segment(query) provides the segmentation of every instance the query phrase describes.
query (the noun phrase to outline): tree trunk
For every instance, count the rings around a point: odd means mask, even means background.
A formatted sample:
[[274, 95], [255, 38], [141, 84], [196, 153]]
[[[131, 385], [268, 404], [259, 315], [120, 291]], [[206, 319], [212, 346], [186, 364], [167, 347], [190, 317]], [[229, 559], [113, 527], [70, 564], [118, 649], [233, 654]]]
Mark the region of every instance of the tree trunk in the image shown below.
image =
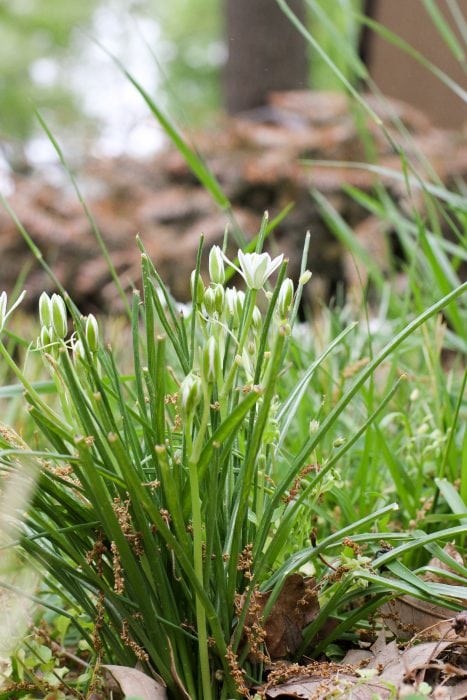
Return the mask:
[[[254, 109], [266, 105], [268, 92], [295, 89], [304, 89], [308, 87], [308, 66], [306, 41], [299, 33], [274, 0], [224, 0], [228, 57], [224, 78], [226, 110], [231, 114]], [[305, 21], [306, 12], [303, 0], [289, 0], [289, 6], [301, 21]]]

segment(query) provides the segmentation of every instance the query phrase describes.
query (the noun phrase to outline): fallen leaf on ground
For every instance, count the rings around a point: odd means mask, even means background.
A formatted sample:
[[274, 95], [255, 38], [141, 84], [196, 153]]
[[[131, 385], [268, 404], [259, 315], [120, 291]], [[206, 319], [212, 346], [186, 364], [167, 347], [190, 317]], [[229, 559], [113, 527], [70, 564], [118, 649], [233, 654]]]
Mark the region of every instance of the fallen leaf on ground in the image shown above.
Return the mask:
[[329, 679], [318, 676], [298, 678], [267, 691], [267, 698], [291, 697], [308, 699], [315, 698], [322, 700], [329, 698], [352, 698], [352, 700], [372, 700], [376, 697], [383, 700], [393, 697], [393, 691], [386, 683], [373, 680], [364, 680], [355, 676], [344, 674], [337, 674]]
[[456, 613], [451, 609], [436, 605], [410, 596], [405, 595], [390, 601], [381, 607], [381, 611], [385, 624], [398, 639], [407, 640], [424, 630], [433, 629], [433, 636], [438, 639], [444, 637], [452, 625], [450, 621]]
[[[265, 631], [265, 644], [268, 656], [272, 659], [280, 659], [293, 655], [299, 647], [302, 641], [302, 629], [312, 622], [319, 613], [319, 606], [317, 593], [315, 589], [316, 581], [312, 578], [307, 578], [295, 572], [286, 579], [281, 591], [265, 622], [263, 622], [263, 612], [272, 592], [257, 593], [253, 596], [250, 605], [252, 612], [248, 613], [245, 623], [246, 636], [248, 639], [248, 630], [253, 628], [258, 625]], [[250, 656], [250, 660], [256, 660], [254, 649]]]
[[167, 700], [167, 695], [165, 687], [144, 673], [134, 668], [117, 665], [104, 665], [103, 668], [107, 670], [119, 685], [124, 697], [128, 697], [132, 696], [140, 698], [143, 700]]
[[460, 700], [467, 697], [467, 654], [465, 650], [465, 638], [459, 637], [449, 640], [418, 643], [417, 639], [401, 650], [395, 640], [387, 644], [383, 630], [370, 650], [350, 650], [341, 664], [322, 662], [313, 662], [308, 666], [298, 668], [283, 666], [272, 672], [271, 679], [276, 675], [276, 682], [272, 680], [262, 688], [266, 698], [292, 697], [319, 700], [350, 697], [354, 700], [372, 700], [376, 697], [383, 700], [387, 698], [402, 697], [407, 693], [415, 693], [420, 683], [427, 682], [433, 689], [431, 697], [440, 700]]

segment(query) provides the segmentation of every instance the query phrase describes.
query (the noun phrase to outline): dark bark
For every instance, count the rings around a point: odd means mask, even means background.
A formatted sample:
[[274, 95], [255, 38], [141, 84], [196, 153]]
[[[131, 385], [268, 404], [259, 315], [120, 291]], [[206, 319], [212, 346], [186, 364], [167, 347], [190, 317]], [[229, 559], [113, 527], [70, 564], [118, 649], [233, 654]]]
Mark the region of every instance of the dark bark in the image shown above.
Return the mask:
[[[371, 59], [372, 35], [371, 29], [365, 25], [363, 25], [360, 32], [359, 51], [360, 59], [368, 66]], [[364, 0], [362, 4], [362, 12], [369, 18], [374, 20], [376, 16], [376, 12], [377, 0]]]
[[[224, 0], [225, 6], [226, 35], [228, 46], [228, 58], [224, 76], [225, 104], [228, 113], [236, 113], [253, 109], [266, 105], [268, 92], [296, 89], [305, 89], [308, 85], [308, 68], [307, 45], [305, 40], [282, 11], [275, 0]], [[290, 9], [304, 22], [306, 17], [306, 11], [303, 0], [289, 0]]]

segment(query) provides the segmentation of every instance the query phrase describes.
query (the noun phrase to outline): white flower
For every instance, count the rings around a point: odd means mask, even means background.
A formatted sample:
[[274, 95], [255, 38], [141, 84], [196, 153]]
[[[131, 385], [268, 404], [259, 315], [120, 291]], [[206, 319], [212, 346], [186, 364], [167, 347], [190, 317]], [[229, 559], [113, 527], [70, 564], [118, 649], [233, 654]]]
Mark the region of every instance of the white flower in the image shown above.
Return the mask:
[[258, 290], [262, 288], [270, 276], [279, 266], [283, 260], [282, 254], [272, 259], [268, 253], [244, 253], [239, 249], [238, 256], [240, 268], [238, 268], [225, 257], [224, 258], [244, 279], [249, 289]]
[[241, 273], [244, 278], [247, 285], [250, 289], [257, 290], [262, 288], [269, 277], [279, 266], [282, 263], [283, 255], [278, 256], [272, 260], [268, 253], [244, 253], [239, 249], [238, 257], [241, 268]]

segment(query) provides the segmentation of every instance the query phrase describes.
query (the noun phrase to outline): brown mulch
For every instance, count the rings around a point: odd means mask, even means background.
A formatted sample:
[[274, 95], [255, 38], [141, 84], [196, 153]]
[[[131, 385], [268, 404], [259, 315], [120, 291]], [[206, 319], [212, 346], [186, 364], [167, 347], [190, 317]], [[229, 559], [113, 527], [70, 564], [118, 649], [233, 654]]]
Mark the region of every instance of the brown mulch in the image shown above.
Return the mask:
[[[384, 266], [387, 256], [387, 238], [381, 235], [381, 224], [341, 190], [344, 183], [371, 192], [377, 178], [373, 173], [344, 166], [336, 168], [325, 165], [305, 166], [300, 159], [366, 161], [365, 144], [345, 95], [307, 91], [272, 94], [269, 107], [242, 117], [220, 119], [215, 127], [196, 134], [192, 141], [219, 181], [233, 208], [230, 216], [217, 207], [192, 174], [180, 154], [170, 146], [146, 162], [125, 158], [89, 160], [78, 176], [87, 200], [124, 284], [130, 287], [139, 280], [139, 252], [133, 240], [139, 232], [162, 276], [178, 299], [187, 300], [189, 274], [193, 268], [200, 234], [204, 234], [207, 245], [221, 242], [227, 221], [252, 236], [257, 232], [264, 209], [273, 217], [292, 201], [295, 207], [277, 229], [278, 246], [290, 259], [291, 276], [297, 275], [305, 232], [311, 230], [310, 268], [314, 271], [309, 295], [329, 296], [341, 279], [350, 284], [357, 282], [354, 267], [323, 221], [309, 190], [316, 188], [325, 195], [343, 218], [353, 227], [373, 258]], [[10, 204], [70, 294], [84, 310], [119, 309], [119, 303], [107, 269], [93, 237], [91, 227], [69, 186], [58, 187], [46, 182], [41, 173], [14, 176], [14, 193], [9, 197]], [[366, 99], [380, 115], [390, 136], [400, 141], [391, 122], [390, 113], [396, 114], [411, 137], [402, 144], [409, 158], [416, 160], [420, 149], [442, 182], [449, 183], [467, 172], [467, 143], [461, 134], [437, 129], [418, 110], [390, 99], [384, 107], [372, 97]], [[0, 287], [11, 290], [31, 256], [6, 211], [0, 208]], [[373, 137], [379, 165], [400, 171], [400, 160], [380, 128], [365, 116], [361, 128]], [[52, 288], [38, 264], [34, 264], [27, 277], [29, 305], [34, 302], [42, 290]], [[408, 206], [404, 185], [388, 177], [382, 180], [401, 207]], [[421, 205], [416, 189], [411, 204]]]

